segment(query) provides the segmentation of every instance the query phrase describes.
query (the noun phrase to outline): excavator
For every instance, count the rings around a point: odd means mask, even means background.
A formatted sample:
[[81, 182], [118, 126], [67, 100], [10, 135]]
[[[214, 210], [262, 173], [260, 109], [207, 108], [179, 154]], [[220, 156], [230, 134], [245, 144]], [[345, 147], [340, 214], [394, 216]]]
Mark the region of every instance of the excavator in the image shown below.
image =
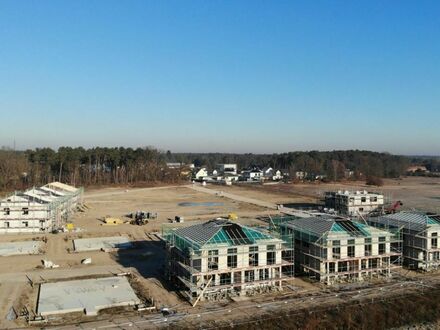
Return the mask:
[[392, 214], [396, 213], [403, 204], [400, 200], [398, 201], [397, 201], [388, 205], [385, 205], [372, 211], [367, 215], [369, 216], [377, 216], [387, 214]]
[[387, 214], [393, 214], [397, 212], [399, 208], [404, 204], [399, 200], [394, 203], [389, 207], [388, 208], [384, 208], [384, 213]]

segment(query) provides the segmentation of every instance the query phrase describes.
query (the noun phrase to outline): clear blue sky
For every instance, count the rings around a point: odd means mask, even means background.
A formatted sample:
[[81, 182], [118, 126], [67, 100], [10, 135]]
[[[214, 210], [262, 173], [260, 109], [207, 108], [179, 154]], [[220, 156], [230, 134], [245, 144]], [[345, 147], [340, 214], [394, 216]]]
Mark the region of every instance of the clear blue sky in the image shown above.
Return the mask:
[[237, 1], [145, 1], [66, 1], [0, 1], [0, 145], [12, 145], [15, 138], [18, 148], [67, 145], [76, 146], [153, 146], [174, 151], [251, 152], [277, 152], [315, 149], [320, 150], [357, 148], [405, 154], [440, 154], [440, 1]]

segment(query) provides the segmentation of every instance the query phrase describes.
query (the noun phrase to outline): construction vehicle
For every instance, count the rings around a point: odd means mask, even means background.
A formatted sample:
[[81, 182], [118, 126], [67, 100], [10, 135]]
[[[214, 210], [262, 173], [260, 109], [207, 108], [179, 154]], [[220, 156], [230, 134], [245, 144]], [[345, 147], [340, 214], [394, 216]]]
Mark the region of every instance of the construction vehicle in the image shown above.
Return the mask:
[[138, 225], [146, 225], [149, 221], [147, 220], [157, 219], [157, 213], [141, 211], [137, 211], [127, 215], [128, 218], [134, 219], [129, 223], [133, 224]]
[[378, 216], [386, 214], [392, 214], [396, 213], [403, 204], [400, 200], [398, 201], [397, 201], [388, 205], [385, 205], [372, 211], [369, 214], [368, 212], [368, 216]]
[[394, 203], [389, 207], [384, 209], [384, 213], [387, 214], [393, 214], [397, 212], [401, 205], [402, 207], [403, 203], [399, 200]]

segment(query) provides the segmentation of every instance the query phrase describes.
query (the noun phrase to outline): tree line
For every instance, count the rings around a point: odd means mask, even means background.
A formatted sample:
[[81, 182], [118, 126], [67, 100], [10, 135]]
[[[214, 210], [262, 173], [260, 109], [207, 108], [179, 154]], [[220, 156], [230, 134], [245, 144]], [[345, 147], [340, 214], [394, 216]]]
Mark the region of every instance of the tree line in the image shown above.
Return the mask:
[[324, 175], [330, 180], [342, 180], [345, 176], [346, 170], [352, 170], [355, 178], [363, 178], [368, 176], [385, 177], [397, 177], [403, 174], [410, 162], [409, 158], [390, 154], [356, 150], [318, 152], [320, 151], [298, 152], [292, 152], [277, 154], [251, 154], [201, 153], [176, 153], [161, 151], [153, 147], [137, 148], [104, 148], [98, 147], [86, 149], [81, 147], [61, 147], [56, 151], [49, 148], [40, 148], [23, 151], [15, 151], [4, 148], [0, 150], [0, 191], [20, 190], [33, 186], [39, 186], [51, 181], [59, 181], [77, 186], [86, 186], [116, 184], [127, 185], [156, 182], [171, 183], [187, 180], [188, 171], [183, 172], [179, 169], [171, 169], [166, 166], [166, 162], [175, 162], [205, 166], [212, 170], [219, 163], [236, 163], [240, 169], [256, 166], [262, 167], [269, 166], [292, 173], [296, 171], [305, 171], [312, 174]]
[[370, 176], [381, 177], [398, 177], [406, 172], [409, 162], [408, 157], [376, 152], [359, 150], [343, 150], [341, 151], [322, 151], [292, 152], [277, 154], [234, 154], [212, 153], [205, 154], [185, 153], [167, 154], [170, 159], [177, 162], [188, 163], [192, 162], [197, 166], [205, 166], [212, 168], [219, 163], [235, 163], [242, 169], [257, 166], [261, 167], [270, 166], [276, 169], [280, 169], [292, 175], [295, 171], [303, 171], [312, 176], [325, 175], [330, 181], [337, 181], [345, 178], [348, 170], [353, 172], [353, 179], [363, 179]]

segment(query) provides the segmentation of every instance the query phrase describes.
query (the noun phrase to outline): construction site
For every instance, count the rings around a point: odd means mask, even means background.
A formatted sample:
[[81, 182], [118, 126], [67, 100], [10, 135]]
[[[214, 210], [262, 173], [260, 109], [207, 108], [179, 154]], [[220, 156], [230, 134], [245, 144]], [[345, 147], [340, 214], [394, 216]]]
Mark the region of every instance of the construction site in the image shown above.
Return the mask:
[[[310, 326], [316, 312], [326, 313], [337, 306], [340, 313], [354, 304], [368, 309], [387, 301], [411, 297], [414, 302], [440, 287], [440, 277], [436, 273], [438, 259], [437, 228], [440, 223], [438, 215], [404, 208], [412, 200], [399, 195], [403, 209], [393, 214], [368, 214], [357, 217], [325, 213], [320, 209], [303, 208], [299, 205], [316, 205], [322, 202], [322, 193], [290, 191], [280, 182], [278, 191], [272, 186], [244, 187], [193, 184], [147, 188], [112, 188], [94, 189], [70, 188], [70, 192], [60, 190], [61, 184], [11, 196], [26, 198], [29, 208], [54, 203], [56, 191], [64, 202], [57, 201], [59, 220], [49, 212], [47, 230], [5, 232], [0, 239], [0, 327], [9, 329], [31, 327], [66, 329], [79, 326], [85, 329], [100, 328], [134, 328], [143, 329], [169, 327], [189, 328], [272, 327], [276, 324], [283, 324], [285, 328], [302, 328]], [[0, 220], [0, 227], [5, 228], [4, 222], [13, 221], [5, 215]], [[16, 204], [20, 220], [23, 215], [23, 204]], [[9, 205], [0, 207], [13, 210], [12, 197]], [[440, 184], [430, 187], [439, 193]]]

